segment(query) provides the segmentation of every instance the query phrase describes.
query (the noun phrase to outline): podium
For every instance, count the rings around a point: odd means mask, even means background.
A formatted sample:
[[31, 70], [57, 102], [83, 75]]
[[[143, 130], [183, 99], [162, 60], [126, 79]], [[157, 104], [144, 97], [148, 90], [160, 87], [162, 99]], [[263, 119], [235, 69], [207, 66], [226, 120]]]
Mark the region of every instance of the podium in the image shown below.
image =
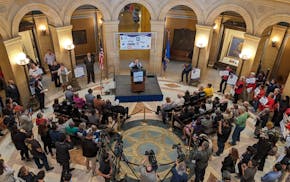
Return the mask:
[[131, 91], [134, 92], [144, 92], [145, 90], [145, 85], [146, 71], [143, 69], [131, 69]]

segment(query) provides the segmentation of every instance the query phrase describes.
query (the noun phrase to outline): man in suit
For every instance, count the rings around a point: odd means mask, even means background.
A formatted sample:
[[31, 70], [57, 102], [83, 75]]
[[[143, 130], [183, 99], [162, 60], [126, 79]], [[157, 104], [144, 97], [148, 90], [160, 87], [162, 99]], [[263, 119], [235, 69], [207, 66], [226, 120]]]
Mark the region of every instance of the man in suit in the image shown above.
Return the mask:
[[86, 57], [84, 59], [84, 63], [86, 67], [87, 71], [87, 83], [89, 84], [92, 78], [92, 80], [95, 84], [94, 64], [95, 61], [94, 58], [91, 54], [92, 53], [88, 52]]

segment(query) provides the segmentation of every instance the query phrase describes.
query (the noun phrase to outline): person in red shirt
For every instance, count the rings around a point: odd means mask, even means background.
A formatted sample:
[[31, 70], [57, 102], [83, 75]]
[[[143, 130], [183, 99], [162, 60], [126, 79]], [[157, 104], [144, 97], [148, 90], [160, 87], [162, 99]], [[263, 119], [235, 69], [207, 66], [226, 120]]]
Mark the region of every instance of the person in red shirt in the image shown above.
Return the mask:
[[[246, 80], [246, 96], [245, 100], [249, 101], [252, 100], [253, 96], [253, 91], [254, 91], [256, 87], [256, 83], [255, 73], [252, 72]], [[253, 79], [255, 82], [247, 82], [247, 79]]]
[[46, 125], [47, 123], [47, 119], [44, 118], [42, 113], [38, 112], [40, 113], [37, 114], [36, 123], [37, 126], [42, 125]]
[[[260, 103], [259, 108], [260, 111], [264, 110], [264, 108], [269, 108], [270, 112], [270, 116], [272, 114], [273, 117], [274, 106], [275, 104], [274, 94], [271, 92], [270, 92], [267, 98], [268, 100], [268, 102], [264, 105]], [[271, 116], [270, 118], [272, 118]]]
[[225, 76], [223, 76], [221, 77], [220, 88], [218, 92], [222, 92], [224, 94], [227, 84], [227, 81], [230, 74], [234, 72], [232, 70], [228, 65], [226, 68], [226, 71], [229, 71], [229, 75]]
[[259, 85], [259, 87], [255, 89], [254, 93], [253, 102], [253, 106], [256, 113], [259, 105], [259, 100], [263, 97], [264, 97], [266, 92], [264, 88], [266, 86], [262, 85]]
[[233, 103], [237, 103], [238, 99], [239, 101], [240, 96], [243, 92], [243, 90], [245, 83], [245, 78], [243, 75], [237, 82], [234, 88], [235, 92], [234, 96], [234, 100]]

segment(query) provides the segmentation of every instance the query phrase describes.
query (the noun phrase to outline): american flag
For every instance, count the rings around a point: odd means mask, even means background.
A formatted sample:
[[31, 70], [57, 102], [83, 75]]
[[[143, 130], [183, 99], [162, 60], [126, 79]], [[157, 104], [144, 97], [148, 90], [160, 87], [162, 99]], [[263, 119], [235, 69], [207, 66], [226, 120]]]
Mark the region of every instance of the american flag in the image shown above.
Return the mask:
[[103, 48], [100, 48], [99, 57], [99, 66], [102, 71], [104, 68], [104, 63], [103, 65], [104, 61], [104, 53]]

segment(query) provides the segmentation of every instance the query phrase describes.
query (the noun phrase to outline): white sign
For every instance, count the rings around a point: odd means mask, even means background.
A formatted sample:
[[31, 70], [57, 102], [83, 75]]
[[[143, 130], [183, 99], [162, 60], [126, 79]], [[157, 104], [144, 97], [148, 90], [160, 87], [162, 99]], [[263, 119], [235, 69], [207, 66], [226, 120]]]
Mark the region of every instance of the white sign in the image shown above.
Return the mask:
[[256, 82], [256, 78], [247, 78], [246, 81], [246, 83], [250, 84], [254, 83], [253, 84]]
[[120, 50], [146, 50], [151, 49], [151, 33], [141, 33], [135, 32], [137, 33], [121, 33], [120, 36]]
[[259, 101], [264, 107], [268, 102], [268, 98], [264, 96], [265, 97], [262, 97]]
[[260, 92], [260, 90], [258, 86], [254, 91], [254, 95], [257, 96]]
[[193, 68], [191, 72], [191, 79], [195, 80], [193, 79], [199, 79], [200, 77], [200, 69], [196, 68]]
[[85, 75], [84, 68], [80, 66], [77, 66], [74, 70], [74, 71], [76, 78], [77, 78], [81, 77]]
[[219, 74], [221, 76], [228, 76], [229, 75], [229, 71], [227, 70], [223, 70], [225, 71], [220, 71]]
[[231, 74], [228, 79], [227, 82], [227, 84], [231, 85], [235, 85], [238, 79], [238, 77], [236, 75], [232, 74]]
[[135, 71], [137, 72], [133, 72], [133, 81], [136, 82], [143, 82], [143, 71]]

